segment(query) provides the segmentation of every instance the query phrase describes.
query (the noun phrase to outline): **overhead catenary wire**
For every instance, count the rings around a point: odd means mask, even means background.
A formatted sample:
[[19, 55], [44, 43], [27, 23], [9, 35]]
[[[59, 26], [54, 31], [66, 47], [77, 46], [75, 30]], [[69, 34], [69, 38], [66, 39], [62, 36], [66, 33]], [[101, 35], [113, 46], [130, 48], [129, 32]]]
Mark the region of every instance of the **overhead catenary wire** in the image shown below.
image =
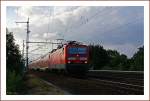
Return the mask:
[[49, 54], [51, 52], [46, 52], [48, 53], [43, 54], [37, 58], [33, 60], [30, 60], [33, 62], [42, 58], [43, 58]]
[[[55, 15], [51, 13], [54, 13], [53, 9], [54, 7], [49, 7], [49, 9], [48, 9], [48, 14], [45, 15], [45, 14], [42, 17], [46, 17], [47, 18], [48, 17], [48, 27], [47, 27], [46, 39], [45, 40], [46, 42], [43, 42], [43, 45], [39, 47], [37, 47], [36, 49], [31, 50], [30, 52], [33, 52], [33, 51], [41, 51], [41, 49], [43, 49], [44, 48], [46, 52], [46, 48], [43, 47], [47, 47], [50, 44], [47, 41], [48, 41], [48, 35], [51, 29], [52, 30], [52, 27], [53, 26], [52, 23], [53, 23], [53, 16]], [[38, 42], [35, 42], [35, 43], [38, 43]], [[40, 41], [39, 43], [41, 43]], [[47, 16], [47, 15], [49, 15]], [[51, 25], [51, 26], [50, 26]], [[46, 42], [47, 42], [47, 43]], [[49, 51], [49, 50], [48, 51]], [[43, 55], [43, 54], [42, 54]]]
[[[27, 59], [26, 57], [27, 64], [25, 65], [28, 66], [28, 58], [29, 60], [28, 56], [28, 52], [29, 46], [30, 46], [28, 42], [29, 40], [29, 38], [28, 38], [27, 37], [26, 46], [26, 52], [27, 50], [26, 55]], [[45, 45], [47, 44], [43, 45], [37, 48], [30, 51], [31, 52], [36, 51], [40, 49], [42, 49], [42, 47], [47, 46]], [[18, 22], [21, 23], [28, 23], [29, 21], [29, 20], [26, 22]], [[17, 17], [18, 15], [18, 9], [20, 8], [17, 8]], [[28, 33], [31, 31], [27, 30], [27, 34]], [[43, 17], [42, 15], [41, 17]], [[24, 52], [23, 54], [25, 54]], [[44, 15], [45, 17], [45, 14]], [[27, 26], [28, 26], [28, 25], [27, 24]], [[28, 28], [27, 27], [27, 29], [28, 29]], [[49, 33], [49, 30], [48, 31]], [[29, 37], [29, 34], [28, 36]], [[24, 46], [24, 45], [23, 44], [23, 46]], [[32, 44], [32, 46], [33, 46], [33, 45]]]
[[31, 52], [33, 52], [42, 48], [44, 46], [40, 46], [30, 51]]
[[[84, 18], [85, 21], [80, 23], [81, 24], [77, 24], [74, 26], [70, 26], [72, 27], [68, 28], [69, 30], [64, 31], [64, 33], [68, 33], [70, 31], [78, 28], [81, 27], [89, 22], [93, 19], [95, 19], [93, 18], [100, 14], [104, 13], [104, 12], [101, 11], [104, 9], [100, 10], [102, 9], [99, 10], [94, 14], [90, 17], [88, 18], [82, 15], [80, 16], [80, 20]], [[107, 9], [107, 12], [105, 10], [105, 14], [106, 13], [109, 13], [109, 9]]]

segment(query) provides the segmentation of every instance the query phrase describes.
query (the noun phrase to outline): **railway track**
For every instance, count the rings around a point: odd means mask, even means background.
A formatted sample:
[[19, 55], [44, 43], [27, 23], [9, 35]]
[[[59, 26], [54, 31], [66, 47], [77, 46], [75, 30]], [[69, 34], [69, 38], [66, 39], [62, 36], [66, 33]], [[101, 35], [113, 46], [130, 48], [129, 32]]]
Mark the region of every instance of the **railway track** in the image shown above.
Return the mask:
[[108, 86], [113, 87], [111, 86], [114, 85], [116, 86], [113, 86], [115, 89], [116, 87], [116, 89], [119, 93], [126, 94], [131, 94], [129, 93], [134, 94], [132, 93], [137, 94], [142, 94], [144, 89], [144, 86], [137, 85], [133, 84], [126, 83], [113, 81], [108, 80], [98, 79], [92, 78], [92, 80], [98, 81], [102, 83], [107, 85]]
[[98, 78], [89, 77], [83, 78], [70, 77], [70, 76], [59, 75], [47, 73], [41, 72], [33, 72], [31, 73], [42, 79], [53, 84], [70, 93], [70, 94], [77, 95], [143, 95], [144, 93], [144, 88], [143, 86], [129, 83], [121, 82], [113, 80], [104, 79]]
[[120, 82], [128, 84], [143, 86], [144, 86], [144, 73], [141, 71], [123, 71], [107, 70], [90, 70], [87, 75], [87, 76], [95, 78], [100, 78], [106, 80]]

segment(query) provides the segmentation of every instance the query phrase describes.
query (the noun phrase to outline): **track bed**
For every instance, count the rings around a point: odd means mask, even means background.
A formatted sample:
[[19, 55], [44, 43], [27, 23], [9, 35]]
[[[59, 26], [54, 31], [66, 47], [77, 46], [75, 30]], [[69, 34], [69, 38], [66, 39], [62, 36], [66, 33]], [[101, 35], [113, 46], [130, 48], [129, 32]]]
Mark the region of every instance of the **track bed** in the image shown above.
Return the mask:
[[142, 86], [138, 85], [129, 84], [118, 82], [115, 81], [115, 82], [102, 79], [88, 78], [90, 77], [80, 78], [63, 75], [51, 73], [39, 72], [33, 71], [29, 73], [32, 73], [34, 75], [57, 86], [73, 95], [142, 95], [144, 94], [143, 91], [144, 88]]

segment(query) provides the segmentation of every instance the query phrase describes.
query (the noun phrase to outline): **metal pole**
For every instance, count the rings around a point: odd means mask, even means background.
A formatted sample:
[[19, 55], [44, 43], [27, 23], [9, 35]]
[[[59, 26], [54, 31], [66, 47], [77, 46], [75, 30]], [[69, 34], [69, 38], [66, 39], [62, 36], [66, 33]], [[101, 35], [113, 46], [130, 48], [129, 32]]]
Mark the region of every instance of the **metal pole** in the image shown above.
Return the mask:
[[25, 47], [24, 43], [24, 39], [23, 41], [23, 45], [22, 56], [24, 59], [24, 45]]
[[30, 34], [29, 27], [29, 19], [28, 17], [27, 26], [27, 31], [26, 44], [26, 66], [27, 68], [25, 69], [28, 69], [28, 55], [29, 43], [28, 45], [29, 39], [29, 32]]
[[27, 25], [27, 30], [26, 43], [26, 70], [28, 67], [28, 53], [29, 45], [28, 47], [29, 35], [30, 31], [29, 30], [29, 17], [27, 21], [28, 22], [15, 22], [18, 23], [26, 23]]

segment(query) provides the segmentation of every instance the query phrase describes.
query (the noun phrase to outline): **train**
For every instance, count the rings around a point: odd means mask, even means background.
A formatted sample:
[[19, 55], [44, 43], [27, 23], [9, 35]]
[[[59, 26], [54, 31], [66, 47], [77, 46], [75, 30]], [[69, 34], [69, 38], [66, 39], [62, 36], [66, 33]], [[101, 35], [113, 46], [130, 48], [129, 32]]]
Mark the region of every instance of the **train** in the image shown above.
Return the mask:
[[39, 58], [34, 61], [32, 61], [29, 65], [29, 69], [42, 69], [57, 70], [64, 71], [68, 73], [72, 73], [75, 74], [77, 73], [84, 74], [88, 71], [89, 67], [89, 50], [88, 46], [80, 43], [76, 41], [70, 41], [66, 43], [61, 45], [58, 45], [57, 49], [54, 49], [46, 55]]

